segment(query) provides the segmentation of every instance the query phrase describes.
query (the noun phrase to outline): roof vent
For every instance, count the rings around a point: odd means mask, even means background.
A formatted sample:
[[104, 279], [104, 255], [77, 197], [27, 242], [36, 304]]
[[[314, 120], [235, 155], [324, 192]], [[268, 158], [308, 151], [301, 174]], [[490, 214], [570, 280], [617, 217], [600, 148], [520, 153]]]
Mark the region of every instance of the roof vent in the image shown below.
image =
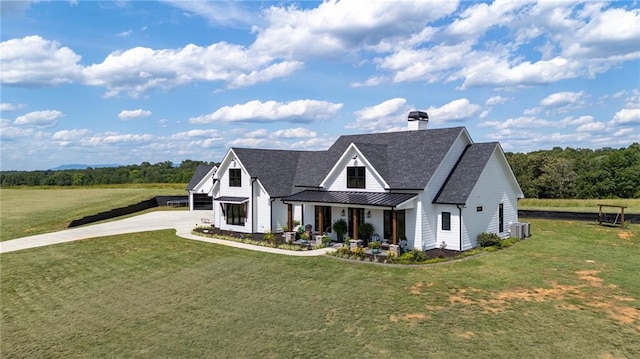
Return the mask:
[[422, 111], [410, 111], [408, 117], [408, 130], [422, 130], [427, 129], [427, 126], [429, 118], [427, 113]]

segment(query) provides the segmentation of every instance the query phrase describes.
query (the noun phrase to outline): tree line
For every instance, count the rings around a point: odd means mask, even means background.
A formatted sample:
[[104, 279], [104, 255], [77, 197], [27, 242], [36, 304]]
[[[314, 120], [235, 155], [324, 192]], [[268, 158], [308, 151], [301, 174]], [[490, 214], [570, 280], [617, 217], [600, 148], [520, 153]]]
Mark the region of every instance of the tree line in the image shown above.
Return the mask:
[[526, 153], [506, 153], [507, 158], [515, 174], [524, 193], [527, 198], [576, 198], [585, 199], [608, 198], [640, 198], [640, 144], [634, 143], [626, 148], [615, 149], [611, 148], [603, 148], [599, 150], [566, 148], [555, 147], [550, 150], [543, 150]]
[[0, 171], [0, 183], [1, 187], [18, 186], [83, 186], [117, 184], [156, 183], [188, 183], [193, 175], [198, 165], [203, 164], [218, 164], [213, 162], [185, 160], [176, 167], [170, 160], [153, 164], [146, 162], [136, 165], [79, 169], [59, 170], [15, 171]]
[[[550, 150], [542, 150], [525, 153], [506, 153], [507, 158], [526, 198], [640, 198], [640, 144], [634, 143], [627, 147], [618, 149], [604, 148], [595, 150], [554, 147]], [[194, 173], [197, 166], [201, 164], [218, 164], [213, 162], [185, 160], [177, 166], [168, 161], [151, 164], [145, 161], [139, 165], [133, 165], [76, 170], [16, 171], [0, 171], [0, 185], [4, 187], [13, 186], [57, 186], [150, 183], [188, 183]]]

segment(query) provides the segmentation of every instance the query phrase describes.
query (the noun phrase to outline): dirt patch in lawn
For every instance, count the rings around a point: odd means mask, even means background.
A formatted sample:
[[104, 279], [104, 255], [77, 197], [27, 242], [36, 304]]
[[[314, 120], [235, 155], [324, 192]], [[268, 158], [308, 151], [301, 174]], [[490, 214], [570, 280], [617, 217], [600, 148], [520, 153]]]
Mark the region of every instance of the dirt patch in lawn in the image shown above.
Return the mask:
[[[640, 320], [640, 309], [632, 305], [637, 299], [628, 296], [618, 295], [614, 291], [617, 287], [613, 285], [605, 285], [602, 278], [597, 275], [601, 272], [597, 270], [583, 270], [574, 273], [581, 282], [575, 285], [560, 284], [553, 282], [546, 288], [516, 288], [495, 292], [474, 288], [465, 288], [453, 289], [448, 297], [449, 306], [428, 304], [425, 306], [428, 312], [445, 310], [453, 306], [463, 306], [467, 308], [479, 307], [484, 313], [499, 313], [509, 309], [510, 305], [523, 301], [540, 303], [554, 301], [559, 302], [558, 308], [569, 310], [591, 310], [604, 312], [612, 319], [623, 325], [633, 325]], [[420, 320], [426, 317], [420, 313], [397, 315], [390, 316], [391, 322]], [[409, 288], [410, 294], [421, 294], [425, 284], [420, 282]]]
[[618, 237], [624, 240], [631, 240], [631, 237], [632, 239], [634, 235], [632, 232], [626, 231], [622, 231], [617, 233]]

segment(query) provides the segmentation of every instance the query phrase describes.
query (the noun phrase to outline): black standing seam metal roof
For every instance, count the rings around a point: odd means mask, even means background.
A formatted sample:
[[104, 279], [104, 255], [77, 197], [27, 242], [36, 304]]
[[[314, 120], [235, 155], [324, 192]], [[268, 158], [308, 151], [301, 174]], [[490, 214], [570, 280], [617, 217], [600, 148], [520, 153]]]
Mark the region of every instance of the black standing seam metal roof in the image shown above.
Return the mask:
[[193, 190], [198, 183], [200, 183], [203, 178], [215, 167], [213, 164], [209, 165], [200, 164], [196, 169], [194, 173], [187, 186], [187, 190]]
[[395, 207], [417, 196], [417, 194], [407, 193], [366, 192], [330, 191], [320, 191], [306, 190], [281, 199], [286, 202], [308, 202], [357, 205], [363, 205], [383, 207]]
[[247, 197], [240, 197], [226, 196], [222, 196], [214, 199], [216, 201], [226, 203], [233, 203], [238, 204], [243, 203], [248, 201], [250, 199]]
[[411, 190], [425, 187], [457, 138], [465, 131], [464, 127], [450, 128], [340, 136], [327, 151], [296, 151], [240, 148], [232, 148], [249, 173], [251, 177], [257, 177], [271, 197], [284, 197], [309, 188], [317, 188], [352, 142], [358, 148], [393, 190]]
[[432, 203], [445, 204], [465, 204], [495, 149], [499, 146], [498, 142], [492, 142], [488, 143], [478, 143], [468, 146], [453, 169], [439, 192], [434, 199]]

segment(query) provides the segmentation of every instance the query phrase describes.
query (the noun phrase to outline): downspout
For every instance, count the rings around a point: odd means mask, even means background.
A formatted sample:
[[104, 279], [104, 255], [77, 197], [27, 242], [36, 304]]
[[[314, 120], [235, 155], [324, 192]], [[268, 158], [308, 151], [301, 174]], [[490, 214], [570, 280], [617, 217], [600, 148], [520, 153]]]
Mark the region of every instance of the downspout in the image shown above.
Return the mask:
[[462, 224], [462, 208], [464, 208], [464, 205], [460, 206], [462, 205], [458, 204], [456, 206], [459, 210], [459, 240], [460, 244], [459, 251], [461, 252], [463, 251], [463, 247]]
[[[255, 202], [254, 197], [255, 199], [254, 190], [254, 183], [256, 182], [257, 178], [258, 177], [251, 177], [251, 228], [251, 234], [255, 234], [255, 227], [254, 208]], [[256, 214], [257, 214], [257, 209], [255, 210]]]

